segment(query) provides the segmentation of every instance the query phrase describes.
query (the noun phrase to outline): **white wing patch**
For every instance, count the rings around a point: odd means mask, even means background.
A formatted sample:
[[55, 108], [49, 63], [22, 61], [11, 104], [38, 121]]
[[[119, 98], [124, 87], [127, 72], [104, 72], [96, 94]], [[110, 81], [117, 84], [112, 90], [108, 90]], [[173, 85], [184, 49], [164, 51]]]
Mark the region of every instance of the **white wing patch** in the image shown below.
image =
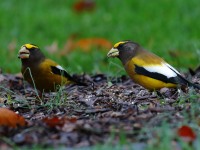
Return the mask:
[[62, 66], [58, 65], [55, 67], [57, 68], [64, 71], [65, 70]]
[[167, 63], [162, 63], [167, 66], [175, 72], [180, 75], [181, 75], [176, 69]]
[[176, 77], [178, 73], [179, 75], [180, 73], [178, 71], [168, 64], [166, 63], [162, 63], [161, 65], [153, 66], [148, 66], [144, 67], [147, 71], [161, 74], [167, 77], [167, 78]]

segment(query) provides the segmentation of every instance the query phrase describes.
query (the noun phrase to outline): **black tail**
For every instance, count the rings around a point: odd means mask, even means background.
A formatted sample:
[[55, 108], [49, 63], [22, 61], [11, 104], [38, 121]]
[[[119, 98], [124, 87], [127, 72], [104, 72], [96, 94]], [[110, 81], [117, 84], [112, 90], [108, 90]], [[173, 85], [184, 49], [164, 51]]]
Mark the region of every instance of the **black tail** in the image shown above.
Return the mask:
[[191, 83], [191, 86], [195, 88], [200, 90], [200, 85], [199, 84], [195, 84]]
[[183, 85], [184, 85], [195, 88], [196, 89], [200, 89], [200, 85], [192, 83], [180, 75], [178, 73], [177, 75], [179, 78], [179, 83]]
[[72, 81], [77, 85], [84, 86], [89, 86], [85, 83], [81, 82], [76, 79], [78, 78], [74, 78], [74, 76]]
[[69, 74], [64, 70], [62, 70], [55, 66], [51, 66], [51, 71], [55, 74], [60, 75], [64, 77], [78, 85], [85, 86], [87, 86], [87, 84], [79, 81], [78, 80], [76, 77], [72, 76]]

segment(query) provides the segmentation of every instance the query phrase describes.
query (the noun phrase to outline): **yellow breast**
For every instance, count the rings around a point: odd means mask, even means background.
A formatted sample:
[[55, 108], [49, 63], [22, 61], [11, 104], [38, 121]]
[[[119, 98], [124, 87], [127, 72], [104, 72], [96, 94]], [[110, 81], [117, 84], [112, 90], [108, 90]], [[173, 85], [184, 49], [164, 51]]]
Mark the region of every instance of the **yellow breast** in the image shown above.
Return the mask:
[[[139, 74], [138, 75], [135, 71], [135, 65], [133, 64], [136, 64], [140, 66], [147, 65], [147, 64], [144, 60], [136, 58], [131, 59], [125, 66], [124, 65], [126, 71], [132, 80], [147, 89], [152, 90], [160, 89], [164, 87], [172, 88], [177, 87], [177, 84], [170, 83], [166, 83], [160, 80], [155, 79], [150, 77]], [[157, 61], [157, 60], [153, 61], [150, 62], [152, 62], [159, 63], [155, 61]]]
[[51, 70], [51, 65], [54, 66], [58, 65], [53, 61], [49, 59], [46, 59], [45, 61], [41, 63], [38, 67], [34, 68], [30, 68], [30, 72], [29, 69], [24, 68], [22, 71], [23, 73], [26, 69], [26, 72], [24, 73], [24, 77], [27, 81], [38, 89], [38, 90], [47, 92], [50, 91], [55, 91], [58, 86], [60, 86], [71, 83], [71, 81], [64, 77], [60, 75], [54, 74]]

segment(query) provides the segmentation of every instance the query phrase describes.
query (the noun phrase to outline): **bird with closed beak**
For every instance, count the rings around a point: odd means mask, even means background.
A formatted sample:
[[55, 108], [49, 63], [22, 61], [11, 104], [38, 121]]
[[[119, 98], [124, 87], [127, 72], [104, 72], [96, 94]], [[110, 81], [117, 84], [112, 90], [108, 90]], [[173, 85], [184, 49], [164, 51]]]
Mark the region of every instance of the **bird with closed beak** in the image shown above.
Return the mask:
[[107, 56], [110, 57], [118, 57], [121, 61], [126, 71], [132, 80], [145, 88], [151, 90], [157, 90], [165, 87], [170, 88], [175, 88], [179, 86], [188, 86], [200, 89], [200, 85], [191, 83], [186, 79], [173, 67], [163, 60], [163, 59], [156, 55], [146, 50], [137, 43], [128, 40], [126, 41], [121, 41], [115, 44], [113, 48], [108, 52]]
[[67, 85], [73, 83], [82, 85], [86, 85], [85, 84], [78, 81], [69, 74], [58, 64], [54, 61], [45, 57], [45, 55], [43, 54], [38, 46], [31, 44], [24, 44], [19, 51], [18, 59], [20, 57], [22, 65], [21, 70], [24, 79], [27, 81], [33, 86], [41, 92], [52, 92], [58, 90], [58, 87], [63, 85]]

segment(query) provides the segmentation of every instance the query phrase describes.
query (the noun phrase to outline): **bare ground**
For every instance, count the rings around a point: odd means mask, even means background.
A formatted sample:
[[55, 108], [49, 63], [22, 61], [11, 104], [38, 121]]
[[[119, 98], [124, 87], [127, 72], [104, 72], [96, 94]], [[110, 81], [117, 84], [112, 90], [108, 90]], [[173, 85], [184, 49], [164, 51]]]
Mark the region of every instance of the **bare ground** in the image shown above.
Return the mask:
[[[0, 127], [0, 148], [10, 148], [14, 146], [29, 146], [38, 145], [46, 147], [50, 146], [56, 147], [62, 145], [68, 147], [80, 147], [106, 143], [113, 144], [117, 144], [124, 136], [126, 139], [126, 143], [148, 143], [151, 139], [153, 135], [156, 139], [156, 134], [152, 129], [160, 126], [165, 122], [169, 123], [171, 128], [174, 129], [182, 122], [186, 120], [184, 113], [191, 111], [191, 102], [195, 100], [197, 104], [200, 104], [200, 97], [199, 99], [200, 90], [188, 89], [181, 90], [164, 88], [157, 92], [151, 92], [134, 83], [126, 76], [115, 78], [108, 77], [104, 74], [88, 75], [77, 75], [75, 76], [86, 83], [90, 86], [75, 86], [77, 85], [66, 86], [57, 93], [45, 93], [42, 98], [38, 98], [34, 89], [27, 84], [23, 82], [22, 78], [16, 75], [4, 74], [0, 74], [0, 106], [8, 108], [20, 114], [26, 119], [27, 123], [25, 127], [12, 128], [6, 127]], [[197, 72], [191, 79], [193, 82], [200, 83], [200, 72]]]

